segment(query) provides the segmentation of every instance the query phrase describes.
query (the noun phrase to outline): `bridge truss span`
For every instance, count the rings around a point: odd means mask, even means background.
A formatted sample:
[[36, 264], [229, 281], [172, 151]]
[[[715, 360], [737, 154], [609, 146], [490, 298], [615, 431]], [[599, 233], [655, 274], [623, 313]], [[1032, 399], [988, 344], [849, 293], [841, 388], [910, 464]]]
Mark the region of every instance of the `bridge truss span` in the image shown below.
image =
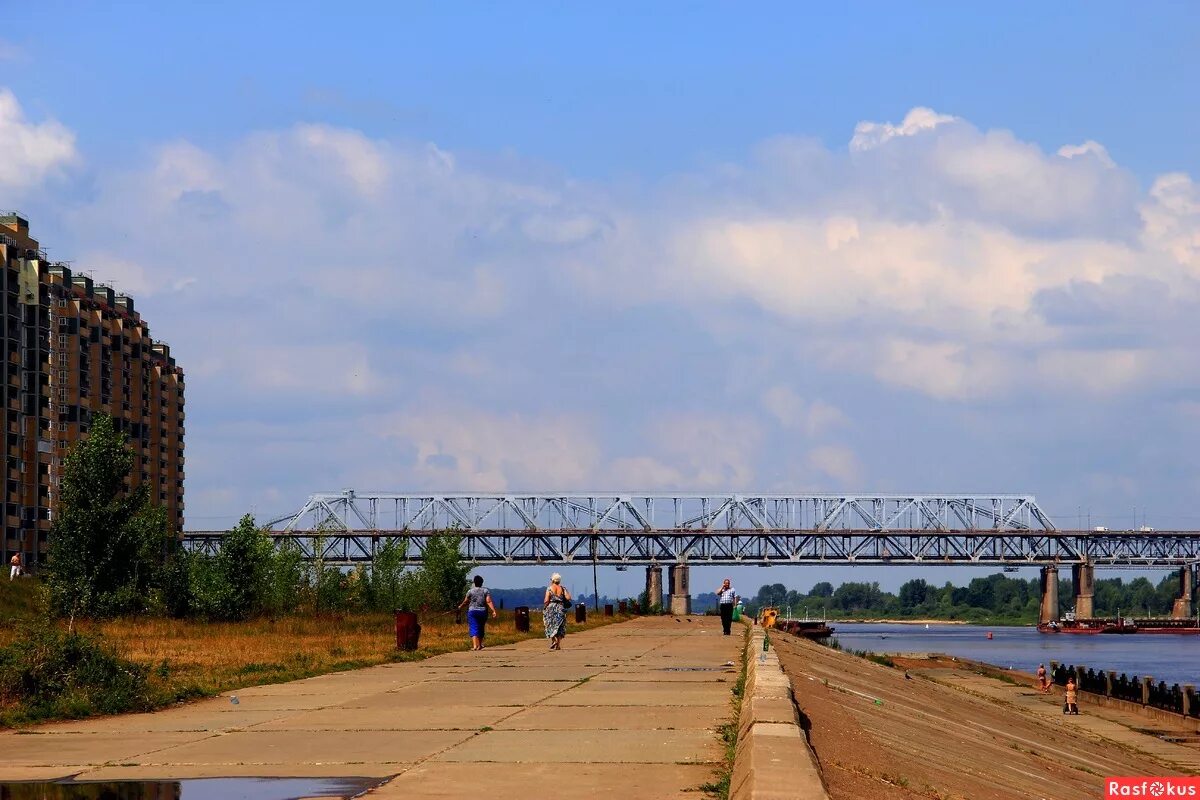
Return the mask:
[[547, 533], [663, 532], [732, 533], [752, 532], [861, 530], [879, 532], [908, 530], [953, 531], [1054, 531], [1054, 526], [1030, 495], [862, 495], [840, 494], [775, 495], [757, 494], [633, 494], [611, 493], [558, 494], [397, 494], [346, 492], [313, 494], [296, 513], [268, 522], [269, 528], [286, 532], [306, 530], [344, 531], [401, 530], [413, 533], [442, 530]]
[[[386, 540], [404, 540], [408, 562], [420, 563], [430, 538], [450, 530], [460, 535], [464, 558], [478, 564], [539, 565], [604, 564], [622, 566], [686, 563], [694, 565], [865, 564], [1028, 566], [1087, 563], [1110, 567], [1173, 567], [1200, 562], [1200, 531], [1058, 531], [1031, 495], [913, 495], [619, 494], [386, 494], [349, 491], [312, 495], [298, 512], [266, 523], [275, 542], [295, 544], [306, 558], [344, 565], [370, 563]], [[217, 552], [225, 532], [195, 531], [183, 535], [185, 547], [202, 552]]]

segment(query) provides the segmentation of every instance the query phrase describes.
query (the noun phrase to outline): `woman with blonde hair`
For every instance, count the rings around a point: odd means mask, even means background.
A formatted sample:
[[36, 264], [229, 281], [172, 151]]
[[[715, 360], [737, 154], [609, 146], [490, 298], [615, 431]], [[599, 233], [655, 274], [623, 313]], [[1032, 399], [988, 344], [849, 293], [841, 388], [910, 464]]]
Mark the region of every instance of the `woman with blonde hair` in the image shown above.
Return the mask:
[[550, 641], [550, 650], [561, 650], [561, 640], [565, 637], [566, 629], [566, 609], [571, 605], [571, 597], [569, 592], [562, 586], [560, 574], [554, 573], [551, 577], [551, 582], [545, 593], [543, 611], [545, 634]]

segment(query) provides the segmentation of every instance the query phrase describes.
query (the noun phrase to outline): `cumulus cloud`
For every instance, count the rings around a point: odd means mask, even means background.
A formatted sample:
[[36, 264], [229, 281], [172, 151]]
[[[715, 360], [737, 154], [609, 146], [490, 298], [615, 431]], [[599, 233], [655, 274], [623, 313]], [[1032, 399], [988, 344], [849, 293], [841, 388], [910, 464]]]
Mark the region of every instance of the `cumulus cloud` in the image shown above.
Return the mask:
[[902, 122], [898, 124], [864, 121], [857, 124], [850, 145], [851, 151], [864, 151], [879, 147], [889, 141], [898, 137], [909, 137], [932, 131], [938, 127], [957, 121], [957, 117], [938, 113], [929, 108], [919, 107], [910, 110]]
[[[350, 129], [311, 123], [251, 134], [222, 148], [164, 142], [132, 170], [99, 170], [90, 199], [70, 211], [65, 226], [78, 240], [79, 263], [141, 296], [139, 308], [190, 372], [189, 403], [211, 402], [246, 423], [270, 421], [283, 397], [298, 426], [314, 424], [321, 436], [275, 444], [256, 456], [256, 472], [295, 472], [299, 463], [335, 485], [476, 489], [753, 489], [770, 486], [910, 484], [911, 466], [881, 464], [881, 449], [924, 446], [930, 431], [953, 426], [972, 442], [1001, 422], [965, 423], [982, 407], [1036, 396], [1053, 420], [1070, 420], [1078, 402], [1113, 404], [1148, 392], [1196, 392], [1193, 319], [1200, 307], [1200, 194], [1189, 174], [1160, 175], [1147, 190], [1095, 140], [1047, 150], [1007, 130], [985, 130], [948, 113], [917, 107], [898, 122], [862, 122], [839, 148], [788, 136], [766, 141], [742, 162], [675, 176], [650, 186], [591, 184], [495, 156], [449, 152], [435, 144], [378, 139]], [[36, 132], [12, 102], [0, 117]], [[317, 488], [310, 474], [289, 488], [299, 495]], [[303, 451], [307, 445], [344, 466], [334, 469]], [[45, 162], [47, 175], [75, 156], [70, 152]], [[289, 487], [248, 475], [276, 493]], [[1000, 460], [1015, 476], [1029, 465]], [[1006, 424], [1023, 432], [1029, 421], [1012, 417]]]
[[787, 386], [773, 386], [763, 394], [762, 403], [767, 410], [784, 428], [800, 431], [810, 437], [828, 433], [849, 423], [846, 415], [836, 407], [819, 399], [807, 401]]
[[5, 155], [0, 161], [0, 188], [14, 190], [35, 186], [77, 160], [74, 133], [53, 119], [36, 124], [28, 120], [16, 97], [10, 90], [0, 88], [0, 151]]

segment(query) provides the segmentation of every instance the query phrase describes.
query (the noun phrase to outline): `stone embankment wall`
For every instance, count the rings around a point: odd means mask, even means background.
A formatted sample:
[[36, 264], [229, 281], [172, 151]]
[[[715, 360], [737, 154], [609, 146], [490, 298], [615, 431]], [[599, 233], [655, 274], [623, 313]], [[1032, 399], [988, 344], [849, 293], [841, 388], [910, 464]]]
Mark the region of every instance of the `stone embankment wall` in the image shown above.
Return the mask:
[[1051, 661], [1050, 679], [1059, 686], [1065, 686], [1068, 677], [1074, 677], [1080, 693], [1097, 704], [1132, 710], [1138, 710], [1150, 716], [1182, 722], [1200, 731], [1200, 695], [1193, 684], [1167, 686], [1163, 681], [1157, 682], [1150, 676], [1128, 678], [1124, 672], [1118, 676], [1115, 671], [1096, 671], [1080, 664], [1067, 666]]
[[755, 626], [747, 643], [747, 675], [742, 698], [738, 740], [730, 787], [730, 800], [829, 800], [815, 757], [808, 744], [792, 694], [791, 682], [782, 669], [773, 648], [763, 651], [765, 631]]

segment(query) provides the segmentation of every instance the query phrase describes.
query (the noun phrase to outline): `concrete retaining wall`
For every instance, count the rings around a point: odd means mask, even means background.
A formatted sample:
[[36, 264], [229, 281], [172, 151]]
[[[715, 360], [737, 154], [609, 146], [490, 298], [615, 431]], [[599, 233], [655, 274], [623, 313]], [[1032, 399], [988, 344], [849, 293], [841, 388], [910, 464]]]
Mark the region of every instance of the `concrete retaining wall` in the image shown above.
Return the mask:
[[764, 629], [754, 626], [747, 647], [747, 675], [739, 720], [739, 734], [730, 789], [730, 800], [829, 800], [815, 759], [800, 724], [790, 681], [783, 671], [773, 648], [763, 655]]

